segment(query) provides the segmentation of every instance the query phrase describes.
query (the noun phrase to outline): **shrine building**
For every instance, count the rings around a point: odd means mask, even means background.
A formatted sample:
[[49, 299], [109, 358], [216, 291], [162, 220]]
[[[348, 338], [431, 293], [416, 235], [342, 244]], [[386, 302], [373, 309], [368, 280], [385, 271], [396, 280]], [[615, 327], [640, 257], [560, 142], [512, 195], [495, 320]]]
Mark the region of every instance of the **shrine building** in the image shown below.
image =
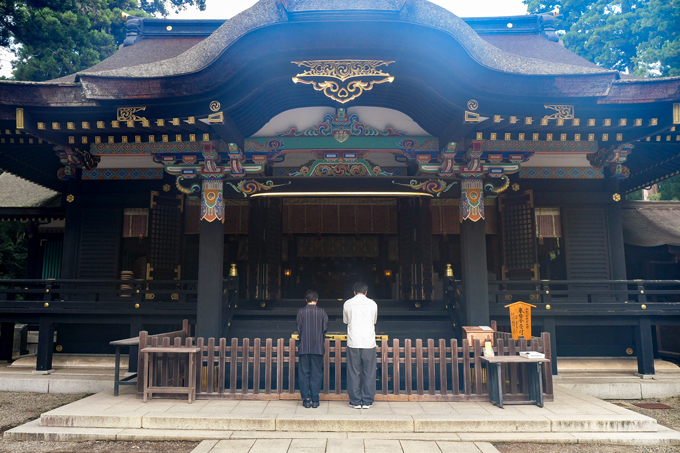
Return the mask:
[[56, 206], [0, 209], [2, 220], [23, 220], [30, 234], [27, 280], [0, 281], [0, 318], [4, 345], [16, 322], [39, 328], [38, 370], [50, 370], [53, 352], [76, 353], [111, 352], [107, 342], [191, 320], [201, 337], [288, 338], [295, 329], [294, 318], [307, 289], [316, 289], [331, 318], [331, 332], [344, 332], [341, 308], [356, 281], [366, 282], [379, 307], [378, 333], [397, 338], [461, 338], [463, 326], [510, 325], [507, 305], [520, 300], [533, 305], [533, 332], [551, 332], [553, 356], [637, 356], [641, 374], [654, 374], [653, 358], [665, 326], [680, 325], [680, 286], [677, 274], [660, 279], [629, 272], [621, 213], [625, 195], [680, 173], [680, 78], [637, 78], [592, 64], [563, 47], [556, 34], [553, 14], [465, 19], [425, 0], [263, 0], [229, 20], [171, 20], [128, 17], [126, 41], [113, 56], [84, 71], [48, 82], [0, 81], [0, 168], [62, 195]]

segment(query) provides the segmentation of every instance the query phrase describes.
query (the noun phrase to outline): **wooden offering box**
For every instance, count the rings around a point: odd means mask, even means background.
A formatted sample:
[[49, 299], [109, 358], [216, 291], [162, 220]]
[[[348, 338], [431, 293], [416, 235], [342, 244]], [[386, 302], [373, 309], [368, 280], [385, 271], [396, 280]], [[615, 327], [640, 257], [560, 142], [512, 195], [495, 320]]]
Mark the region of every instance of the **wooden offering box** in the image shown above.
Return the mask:
[[493, 346], [494, 340], [494, 331], [491, 327], [487, 326], [463, 326], [462, 328], [471, 346], [473, 345], [475, 339], [479, 339], [482, 346], [483, 346], [486, 340], [491, 341]]

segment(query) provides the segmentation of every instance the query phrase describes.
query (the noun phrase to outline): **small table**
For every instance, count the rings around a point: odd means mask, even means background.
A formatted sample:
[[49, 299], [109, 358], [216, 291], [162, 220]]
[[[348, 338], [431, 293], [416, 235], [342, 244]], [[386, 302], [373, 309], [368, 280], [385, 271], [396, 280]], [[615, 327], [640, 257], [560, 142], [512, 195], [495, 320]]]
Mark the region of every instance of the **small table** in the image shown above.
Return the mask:
[[[188, 402], [191, 403], [195, 400], [196, 386], [196, 369], [195, 362], [197, 353], [202, 349], [198, 347], [147, 347], [140, 350], [144, 355], [143, 397], [143, 402], [147, 402], [147, 398], [152, 399], [152, 393], [174, 393], [179, 394], [186, 393], [188, 396]], [[189, 359], [187, 369], [187, 387], [168, 387], [154, 386], [149, 384], [149, 380], [153, 378], [154, 374], [154, 367], [153, 360], [150, 360], [150, 356], [157, 353], [178, 354], [188, 354]]]
[[115, 365], [114, 388], [114, 397], [119, 396], [119, 385], [137, 385], [137, 381], [130, 381], [137, 378], [137, 372], [120, 380], [120, 353], [121, 347], [128, 347], [131, 349], [139, 346], [139, 337], [130, 338], [121, 340], [111, 341], [110, 344], [115, 347]]
[[488, 363], [488, 378], [490, 402], [501, 408], [504, 406], [503, 395], [504, 382], [502, 381], [501, 364], [527, 364], [527, 372], [529, 397], [529, 401], [518, 401], [506, 402], [505, 405], [516, 404], [534, 404], [540, 407], [544, 406], [542, 374], [542, 364], [549, 362], [549, 360], [544, 358], [527, 358], [519, 356], [496, 356], [492, 357], [482, 357], [481, 360]]

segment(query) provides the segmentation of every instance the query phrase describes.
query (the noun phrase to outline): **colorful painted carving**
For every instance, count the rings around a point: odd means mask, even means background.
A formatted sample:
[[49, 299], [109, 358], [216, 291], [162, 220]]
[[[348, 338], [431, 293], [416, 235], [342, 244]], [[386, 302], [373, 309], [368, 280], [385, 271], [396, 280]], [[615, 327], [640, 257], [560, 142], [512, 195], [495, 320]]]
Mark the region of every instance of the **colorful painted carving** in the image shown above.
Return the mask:
[[206, 180], [203, 180], [202, 185], [201, 219], [210, 222], [217, 220], [224, 223], [223, 208], [223, 181], [220, 179], [210, 179]]
[[483, 183], [482, 179], [471, 178], [469, 179], [463, 179], [461, 183], [461, 198], [460, 221], [469, 220], [476, 222], [485, 218], [483, 199], [483, 193], [482, 189]]
[[603, 179], [603, 170], [590, 167], [523, 167], [519, 174], [521, 179]]
[[57, 175], [59, 179], [64, 180], [75, 178], [78, 167], [87, 170], [95, 170], [101, 159], [97, 156], [92, 155], [89, 151], [76, 148], [60, 147], [55, 148], [56, 153], [64, 167], [57, 171]]
[[251, 196], [258, 193], [262, 191], [267, 191], [277, 187], [280, 187], [292, 184], [290, 181], [286, 184], [275, 185], [273, 181], [268, 181], [263, 184], [257, 181], [251, 180], [242, 180], [236, 185], [229, 182], [227, 184], [233, 188], [237, 192], [243, 194], [244, 197]]
[[592, 166], [597, 170], [601, 170], [604, 165], [609, 165], [611, 176], [618, 179], [624, 179], [628, 177], [630, 173], [629, 169], [626, 166], [622, 165], [626, 161], [634, 146], [631, 144], [623, 144], [607, 149], [601, 149], [595, 154], [587, 156]]
[[452, 187], [457, 183], [457, 181], [451, 182], [447, 182], [440, 180], [429, 180], [421, 183], [416, 180], [411, 180], [409, 184], [396, 183], [396, 181], [392, 181], [393, 184], [402, 186], [409, 187], [415, 190], [421, 190], [430, 194], [435, 195], [438, 197], [443, 193], [447, 192]]

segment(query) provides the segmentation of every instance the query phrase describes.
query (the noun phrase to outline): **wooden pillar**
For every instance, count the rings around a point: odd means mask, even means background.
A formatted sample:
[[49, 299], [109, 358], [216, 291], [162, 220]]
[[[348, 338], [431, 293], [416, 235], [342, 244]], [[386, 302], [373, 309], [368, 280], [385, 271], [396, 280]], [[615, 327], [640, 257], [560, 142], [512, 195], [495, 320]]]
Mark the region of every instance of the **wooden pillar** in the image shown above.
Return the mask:
[[68, 181], [68, 196], [73, 196], [72, 200], [70, 203], [67, 197], [64, 203], [65, 207], [65, 221], [63, 247], [61, 279], [76, 279], [77, 275], [83, 210], [78, 204], [78, 181], [74, 179]]
[[549, 317], [544, 319], [543, 323], [543, 327], [544, 331], [550, 334], [552, 369], [552, 375], [558, 375], [557, 354], [556, 324], [554, 317]]
[[14, 332], [15, 322], [4, 322], [0, 324], [0, 361], [4, 361], [11, 362], [13, 349]]
[[646, 375], [655, 375], [654, 358], [654, 354], [652, 336], [652, 331], [650, 318], [646, 317], [640, 317], [635, 328], [635, 344], [638, 366], [638, 374], [643, 376]]
[[475, 222], [468, 220], [462, 221], [461, 226], [462, 281], [464, 289], [464, 296], [463, 301], [465, 308], [466, 318], [464, 322], [470, 326], [489, 325], [489, 304], [486, 246], [485, 220], [481, 219]]
[[41, 316], [39, 322], [39, 333], [37, 354], [36, 371], [42, 372], [46, 373], [52, 371], [53, 345], [54, 335], [54, 325], [52, 322], [51, 317], [47, 316]]
[[[625, 257], [624, 243], [620, 202], [613, 202], [608, 204], [606, 209], [609, 249], [611, 268], [611, 278], [615, 280], [627, 280], [627, 275]], [[619, 183], [618, 179], [609, 177], [606, 182], [607, 191], [613, 193], [619, 193]]]
[[201, 220], [200, 224], [199, 243], [198, 289], [197, 315], [196, 336], [204, 338], [220, 338], [222, 323], [223, 275], [224, 233], [224, 224], [220, 221], [213, 221]]
[[[137, 373], [138, 368], [139, 347], [130, 346], [129, 350], [128, 373]], [[140, 331], [143, 330], [143, 326], [142, 322], [141, 317], [137, 316], [132, 316], [130, 323], [130, 338], [133, 338], [139, 336]]]

